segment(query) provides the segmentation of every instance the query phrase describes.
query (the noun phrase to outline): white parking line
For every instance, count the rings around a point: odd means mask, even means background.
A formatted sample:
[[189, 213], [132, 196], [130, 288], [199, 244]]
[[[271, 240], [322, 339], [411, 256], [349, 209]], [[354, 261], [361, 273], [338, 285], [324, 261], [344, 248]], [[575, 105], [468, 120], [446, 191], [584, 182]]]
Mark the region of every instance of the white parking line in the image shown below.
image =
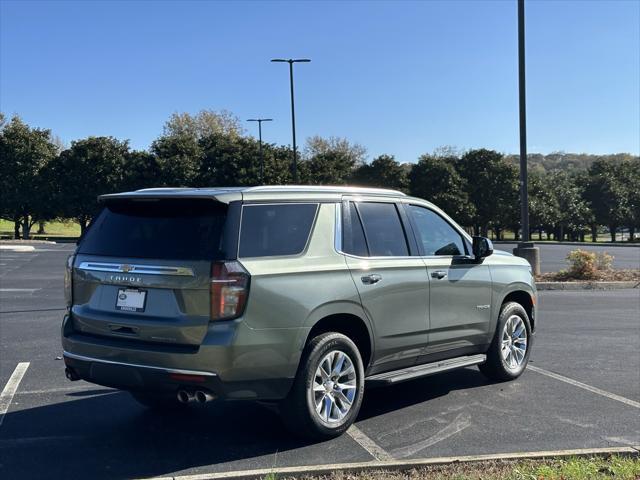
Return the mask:
[[388, 461], [393, 460], [393, 457], [374, 441], [353, 424], [347, 431], [346, 433], [374, 458], [379, 461]]
[[583, 383], [570, 378], [532, 365], [528, 365], [527, 368], [528, 369], [566, 383], [577, 387], [622, 403], [640, 409], [640, 402], [635, 401], [606, 391]]
[[42, 290], [42, 288], [0, 288], [0, 292], [10, 293], [14, 293], [23, 292], [33, 293], [37, 291]]
[[7, 412], [18, 387], [31, 362], [20, 362], [16, 367], [3, 390], [0, 394], [0, 426], [3, 424], [4, 417]]

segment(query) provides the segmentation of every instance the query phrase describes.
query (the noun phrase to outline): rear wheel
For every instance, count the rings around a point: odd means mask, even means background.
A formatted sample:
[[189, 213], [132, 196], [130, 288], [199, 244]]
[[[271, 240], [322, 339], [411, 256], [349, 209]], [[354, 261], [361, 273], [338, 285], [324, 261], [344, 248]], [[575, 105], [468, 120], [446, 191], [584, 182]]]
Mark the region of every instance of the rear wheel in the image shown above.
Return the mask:
[[491, 379], [501, 381], [511, 380], [519, 377], [526, 368], [529, 358], [531, 339], [531, 332], [530, 321], [526, 311], [523, 306], [515, 302], [508, 302], [503, 305], [497, 324], [496, 332], [493, 341], [487, 354], [487, 362], [479, 366], [480, 371]]
[[179, 410], [187, 408], [187, 404], [180, 403], [177, 399], [175, 394], [154, 393], [135, 391], [130, 391], [129, 394], [140, 404], [152, 410]]
[[331, 332], [321, 334], [311, 340], [304, 350], [299, 370], [289, 395], [281, 404], [280, 411], [284, 422], [293, 433], [309, 438], [318, 439], [335, 437], [345, 432], [356, 419], [362, 402], [364, 386], [364, 372], [361, 356], [355, 344], [347, 337], [341, 334]]

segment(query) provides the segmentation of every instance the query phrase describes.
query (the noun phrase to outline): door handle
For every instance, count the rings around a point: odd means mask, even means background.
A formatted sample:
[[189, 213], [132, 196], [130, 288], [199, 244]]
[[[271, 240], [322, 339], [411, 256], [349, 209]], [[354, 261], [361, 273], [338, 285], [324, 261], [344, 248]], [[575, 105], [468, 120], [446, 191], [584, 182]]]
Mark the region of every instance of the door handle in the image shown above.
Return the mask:
[[431, 276], [432, 278], [441, 279], [445, 278], [447, 276], [447, 272], [442, 270], [432, 271]]
[[361, 279], [362, 283], [366, 285], [370, 285], [374, 284], [378, 282], [382, 279], [381, 275], [377, 274], [370, 274], [368, 275], [362, 276]]

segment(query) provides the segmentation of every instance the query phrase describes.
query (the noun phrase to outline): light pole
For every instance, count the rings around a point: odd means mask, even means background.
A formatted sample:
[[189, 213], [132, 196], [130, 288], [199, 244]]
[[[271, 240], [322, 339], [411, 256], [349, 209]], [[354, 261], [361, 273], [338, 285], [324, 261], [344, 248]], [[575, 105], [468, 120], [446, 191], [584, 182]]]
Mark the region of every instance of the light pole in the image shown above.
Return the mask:
[[298, 181], [297, 174], [297, 151], [296, 144], [295, 121], [294, 94], [293, 67], [293, 63], [307, 63], [311, 61], [310, 59], [272, 59], [271, 62], [287, 63], [289, 64], [290, 84], [291, 106], [292, 128], [292, 145], [293, 149], [292, 170], [293, 181], [294, 185]]
[[262, 122], [269, 122], [274, 120], [270, 118], [258, 118], [256, 119], [248, 119], [247, 122], [257, 122], [259, 127], [259, 147], [260, 169], [260, 182], [264, 184], [264, 163], [262, 147], [262, 133], [261, 126]]
[[528, 189], [527, 156], [526, 123], [525, 52], [525, 9], [524, 0], [518, 0], [518, 50], [519, 84], [519, 113], [520, 147], [520, 191], [521, 213], [521, 241], [514, 250], [514, 254], [522, 257], [528, 260], [532, 267], [533, 271], [536, 275], [540, 273], [539, 256], [539, 249], [530, 241], [529, 228]]

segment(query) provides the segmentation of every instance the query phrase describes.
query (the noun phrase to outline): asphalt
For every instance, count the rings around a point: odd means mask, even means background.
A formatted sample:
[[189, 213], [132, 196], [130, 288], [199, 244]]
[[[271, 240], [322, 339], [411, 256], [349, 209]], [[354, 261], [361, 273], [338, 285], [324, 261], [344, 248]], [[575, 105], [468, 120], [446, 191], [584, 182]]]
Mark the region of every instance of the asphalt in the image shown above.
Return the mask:
[[[544, 273], [557, 271], [567, 268], [567, 263], [566, 258], [568, 253], [573, 250], [580, 249], [597, 252], [606, 252], [614, 257], [613, 264], [613, 268], [624, 269], [636, 269], [640, 268], [640, 246], [588, 245], [590, 244], [579, 245], [547, 244], [539, 243], [535, 245], [540, 249], [541, 272]], [[514, 243], [496, 243], [493, 247], [512, 253], [517, 244]]]
[[[58, 329], [63, 311], [62, 284], [63, 264], [70, 246], [39, 246], [34, 253], [0, 252], [0, 392], [19, 362], [31, 362], [0, 427], [0, 478], [136, 478], [315, 464], [369, 461], [375, 458], [349, 434], [323, 443], [303, 443], [287, 433], [275, 411], [252, 403], [215, 403], [171, 416], [154, 414], [135, 403], [128, 394], [82, 382], [69, 382], [64, 378]], [[540, 292], [539, 324], [529, 369], [516, 382], [490, 383], [473, 367], [387, 388], [368, 389], [356, 427], [390, 458], [401, 459], [560, 449], [639, 445], [640, 437], [640, 290]]]

